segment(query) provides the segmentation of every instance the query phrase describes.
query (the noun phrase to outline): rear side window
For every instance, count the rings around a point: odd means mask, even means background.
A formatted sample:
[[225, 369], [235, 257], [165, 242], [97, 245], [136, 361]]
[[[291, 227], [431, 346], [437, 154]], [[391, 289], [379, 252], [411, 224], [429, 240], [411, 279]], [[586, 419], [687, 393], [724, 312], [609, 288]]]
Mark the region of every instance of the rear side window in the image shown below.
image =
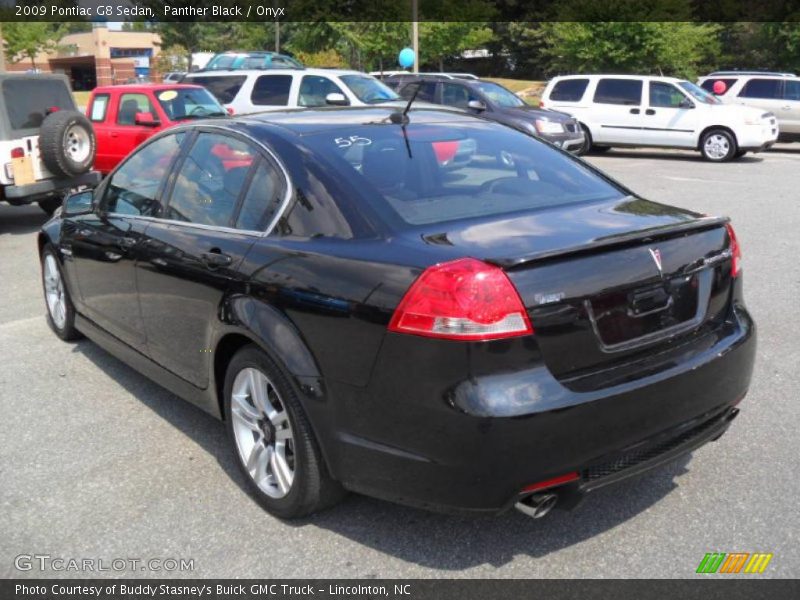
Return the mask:
[[626, 105], [637, 105], [641, 104], [642, 89], [642, 81], [633, 79], [602, 79], [598, 82], [594, 97], [594, 103]]
[[581, 100], [589, 83], [589, 79], [569, 79], [557, 82], [550, 93], [550, 100], [576, 102]]
[[283, 178], [276, 168], [262, 160], [258, 166], [243, 200], [236, 222], [236, 228], [245, 230], [258, 231], [263, 231], [273, 218], [279, 207], [285, 189]]
[[284, 106], [288, 105], [292, 79], [292, 75], [264, 75], [257, 78], [251, 94], [251, 100], [253, 104], [269, 106]]
[[238, 139], [214, 133], [200, 133], [179, 169], [166, 211], [168, 219], [188, 222], [198, 224], [231, 227], [239, 197], [246, 183], [248, 174], [256, 155], [249, 145]]
[[11, 128], [15, 130], [22, 130], [40, 127], [45, 118], [53, 108], [74, 110], [75, 106], [71, 93], [63, 81], [42, 79], [7, 79], [2, 82], [2, 94], [4, 106]]
[[[736, 79], [723, 79], [716, 78], [705, 80], [700, 86], [707, 91], [715, 94], [719, 96], [726, 94], [736, 82]], [[722, 82], [724, 85], [724, 91], [721, 93], [717, 93], [714, 88], [714, 87], [717, 82]]]
[[192, 83], [204, 86], [223, 104], [231, 103], [233, 101], [246, 79], [245, 75], [232, 75], [230, 76], [197, 76], [185, 79], [185, 83]]
[[790, 100], [796, 101], [800, 101], [800, 80], [787, 80], [785, 83], [785, 99]]
[[781, 90], [783, 81], [779, 79], [750, 79], [744, 86], [738, 97], [768, 99], [780, 99], [782, 96]]
[[103, 122], [105, 119], [109, 102], [109, 94], [99, 94], [94, 97], [90, 112], [90, 120], [94, 122]]

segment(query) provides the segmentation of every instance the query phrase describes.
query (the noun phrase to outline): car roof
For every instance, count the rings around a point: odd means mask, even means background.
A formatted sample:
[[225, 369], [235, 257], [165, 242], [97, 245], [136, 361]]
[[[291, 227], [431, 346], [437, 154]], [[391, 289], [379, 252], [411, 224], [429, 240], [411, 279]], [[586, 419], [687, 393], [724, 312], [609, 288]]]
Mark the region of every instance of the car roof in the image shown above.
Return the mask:
[[[388, 118], [393, 113], [402, 112], [407, 104], [404, 100], [367, 107], [339, 107], [308, 109], [291, 109], [246, 115], [226, 119], [225, 123], [229, 126], [238, 125], [248, 128], [257, 128], [261, 126], [279, 127], [300, 136], [327, 131], [333, 131], [358, 125], [394, 125]], [[494, 122], [462, 111], [436, 105], [426, 105], [416, 108], [412, 105], [408, 113], [410, 124], [437, 123], [460, 123], [469, 124], [482, 123], [495, 124]]]
[[98, 86], [94, 88], [93, 93], [101, 92], [105, 93], [117, 90], [131, 91], [142, 90], [149, 90], [156, 91], [168, 89], [204, 89], [203, 86], [196, 84], [170, 83], [163, 82], [161, 83], [141, 83], [121, 84], [106, 86]]
[[754, 77], [770, 77], [793, 78], [798, 76], [794, 73], [784, 72], [756, 71], [715, 71], [706, 76], [706, 78], [711, 77], [737, 77], [741, 76]]
[[552, 78], [551, 81], [574, 79], [597, 79], [602, 78], [625, 79], [637, 80], [658, 81], [677, 83], [683, 81], [688, 81], [685, 79], [666, 76], [642, 75], [616, 74], [577, 74], [573, 75], [556, 76]]
[[367, 73], [355, 70], [339, 69], [309, 68], [298, 69], [292, 68], [276, 68], [271, 69], [224, 69], [205, 71], [199, 71], [187, 74], [187, 78], [198, 76], [208, 77], [238, 75], [253, 75], [276, 74], [284, 75], [288, 74], [293, 75], [318, 75], [322, 76], [329, 75], [362, 75], [370, 77]]

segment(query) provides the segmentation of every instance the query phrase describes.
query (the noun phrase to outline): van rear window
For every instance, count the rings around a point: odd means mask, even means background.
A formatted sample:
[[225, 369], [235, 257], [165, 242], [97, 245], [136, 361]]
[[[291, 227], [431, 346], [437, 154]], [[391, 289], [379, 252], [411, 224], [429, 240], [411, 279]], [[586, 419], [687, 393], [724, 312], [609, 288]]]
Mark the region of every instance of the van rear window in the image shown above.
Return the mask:
[[221, 103], [226, 104], [231, 103], [236, 96], [246, 79], [245, 75], [233, 75], [229, 76], [197, 76], [187, 77], [183, 82], [201, 85], [207, 88]]
[[55, 108], [66, 110], [75, 110], [75, 105], [71, 93], [63, 81], [50, 79], [7, 79], [2, 82], [2, 89], [3, 101], [10, 125], [13, 130], [21, 130], [39, 128], [47, 115]]
[[581, 100], [589, 83], [589, 79], [568, 79], [557, 82], [550, 94], [550, 99], [557, 101], [569, 101], [576, 102]]

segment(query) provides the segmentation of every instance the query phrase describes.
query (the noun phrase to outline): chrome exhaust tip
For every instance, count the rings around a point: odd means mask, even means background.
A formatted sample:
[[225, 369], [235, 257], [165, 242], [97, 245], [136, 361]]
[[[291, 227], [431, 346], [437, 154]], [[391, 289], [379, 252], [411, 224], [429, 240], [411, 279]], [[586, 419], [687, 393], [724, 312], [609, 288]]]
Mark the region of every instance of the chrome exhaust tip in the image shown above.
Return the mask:
[[542, 493], [540, 494], [533, 494], [522, 499], [515, 504], [515, 508], [526, 515], [536, 519], [544, 517], [558, 502], [558, 495], [554, 493]]

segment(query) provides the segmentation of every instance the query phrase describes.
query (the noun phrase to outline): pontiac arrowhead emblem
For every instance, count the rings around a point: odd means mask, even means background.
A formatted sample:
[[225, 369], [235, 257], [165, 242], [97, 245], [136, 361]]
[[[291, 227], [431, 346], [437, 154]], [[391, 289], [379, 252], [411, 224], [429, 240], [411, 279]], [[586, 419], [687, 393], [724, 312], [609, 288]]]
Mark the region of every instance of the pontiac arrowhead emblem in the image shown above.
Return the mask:
[[650, 248], [649, 251], [654, 261], [659, 272], [659, 274], [663, 276], [662, 264], [662, 260], [660, 250], [656, 248], [657, 249]]

